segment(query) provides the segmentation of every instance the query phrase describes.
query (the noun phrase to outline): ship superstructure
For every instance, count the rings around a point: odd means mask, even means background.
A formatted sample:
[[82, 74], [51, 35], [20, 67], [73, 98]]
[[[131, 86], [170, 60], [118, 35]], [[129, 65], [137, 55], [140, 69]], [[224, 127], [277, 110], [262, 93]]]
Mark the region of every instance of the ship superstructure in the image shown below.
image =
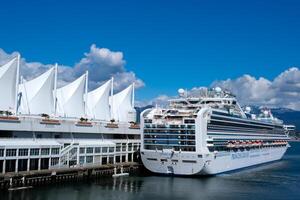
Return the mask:
[[269, 110], [262, 110], [262, 114], [258, 115], [251, 114], [251, 110], [248, 106], [244, 111], [239, 104], [234, 95], [217, 87], [212, 89], [202, 88], [197, 95], [187, 95], [185, 91], [181, 89], [179, 91], [179, 98], [170, 100], [170, 105], [166, 108], [156, 108], [145, 110], [141, 115], [141, 158], [146, 168], [155, 173], [182, 175], [216, 174], [228, 171], [263, 163], [281, 159], [288, 147], [288, 136], [283, 126], [282, 121], [272, 116]]
[[31, 80], [26, 81], [19, 74], [20, 56], [16, 56], [0, 67], [0, 174], [37, 170], [48, 170], [60, 168], [72, 168], [88, 166], [98, 166], [106, 164], [115, 164], [133, 161], [140, 144], [139, 127], [136, 123], [136, 113], [134, 107], [134, 83], [115, 95], [113, 91], [113, 79], [107, 81], [98, 88], [92, 91], [88, 91], [88, 72], [63, 87], [57, 88], [57, 64], [41, 75]]

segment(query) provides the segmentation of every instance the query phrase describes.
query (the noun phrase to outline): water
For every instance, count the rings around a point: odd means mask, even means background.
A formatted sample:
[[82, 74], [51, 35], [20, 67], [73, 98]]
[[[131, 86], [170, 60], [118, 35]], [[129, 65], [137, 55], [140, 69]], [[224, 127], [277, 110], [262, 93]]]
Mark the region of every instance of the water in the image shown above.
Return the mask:
[[292, 148], [289, 149], [283, 160], [269, 164], [232, 173], [209, 177], [198, 177], [194, 178], [178, 177], [142, 176], [126, 177], [115, 179], [109, 178], [105, 178], [95, 181], [80, 183], [68, 183], [61, 185], [44, 186], [26, 190], [8, 192], [4, 193], [0, 199], [37, 200], [95, 200], [100, 199], [104, 200], [108, 199], [119, 200], [125, 199], [144, 200], [169, 199], [175, 200], [180, 199], [252, 199], [300, 199], [300, 142], [296, 143], [291, 143]]

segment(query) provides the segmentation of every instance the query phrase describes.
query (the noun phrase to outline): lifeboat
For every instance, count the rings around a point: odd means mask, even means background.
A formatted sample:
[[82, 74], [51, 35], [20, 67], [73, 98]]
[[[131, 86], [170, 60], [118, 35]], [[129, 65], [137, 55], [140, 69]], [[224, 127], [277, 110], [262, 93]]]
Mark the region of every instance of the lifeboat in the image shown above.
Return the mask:
[[251, 147], [252, 146], [252, 142], [249, 140], [247, 140], [246, 143], [246, 147]]
[[234, 143], [233, 143], [235, 148], [239, 148], [240, 144], [239, 141], [234, 141]]
[[242, 148], [244, 145], [243, 141], [241, 139], [239, 142], [239, 146], [238, 144], [239, 148]]
[[256, 141], [253, 141], [253, 146], [258, 147], [260, 146], [260, 144], [258, 140], [254, 140]]
[[242, 141], [242, 147], [245, 148], [246, 148], [248, 144], [247, 143], [246, 141]]
[[228, 141], [227, 147], [230, 148], [235, 148], [235, 146], [236, 146], [234, 141]]

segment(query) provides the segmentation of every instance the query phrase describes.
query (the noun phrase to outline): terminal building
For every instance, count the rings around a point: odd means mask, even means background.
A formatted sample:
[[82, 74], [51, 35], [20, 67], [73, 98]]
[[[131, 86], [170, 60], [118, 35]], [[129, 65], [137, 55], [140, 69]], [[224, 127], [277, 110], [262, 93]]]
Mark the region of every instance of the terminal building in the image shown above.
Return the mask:
[[140, 143], [139, 127], [136, 123], [136, 112], [134, 108], [134, 83], [118, 93], [113, 92], [113, 78], [92, 91], [88, 91], [88, 71], [72, 82], [60, 88], [57, 88], [57, 64], [41, 75], [31, 80], [24, 80], [19, 72], [20, 56], [17, 56], [0, 67], [0, 90], [1, 94], [0, 103], [0, 174], [25, 172], [30, 171], [49, 170], [113, 164], [133, 162]]

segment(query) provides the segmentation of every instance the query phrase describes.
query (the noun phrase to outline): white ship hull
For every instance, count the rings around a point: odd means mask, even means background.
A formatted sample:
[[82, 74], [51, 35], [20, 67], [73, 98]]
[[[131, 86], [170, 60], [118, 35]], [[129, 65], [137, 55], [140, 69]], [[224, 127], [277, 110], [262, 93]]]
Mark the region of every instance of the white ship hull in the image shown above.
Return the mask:
[[273, 147], [257, 149], [252, 149], [247, 151], [227, 152], [211, 153], [206, 155], [201, 158], [198, 153], [173, 153], [159, 152], [151, 151], [147, 151], [143, 152], [141, 156], [144, 166], [149, 170], [156, 173], [174, 175], [213, 175], [239, 169], [270, 162], [280, 160], [283, 156], [287, 149], [287, 145], [282, 147]]
[[145, 110], [141, 115], [141, 155], [142, 161], [146, 168], [155, 173], [177, 175], [212, 175], [240, 169], [274, 161], [281, 159], [288, 147], [289, 138], [281, 120], [273, 117], [270, 111], [266, 110], [257, 118], [243, 111], [234, 98], [226, 93], [221, 93], [219, 89], [212, 94], [205, 94], [200, 98], [189, 97], [172, 100], [169, 108], [156, 108]]

